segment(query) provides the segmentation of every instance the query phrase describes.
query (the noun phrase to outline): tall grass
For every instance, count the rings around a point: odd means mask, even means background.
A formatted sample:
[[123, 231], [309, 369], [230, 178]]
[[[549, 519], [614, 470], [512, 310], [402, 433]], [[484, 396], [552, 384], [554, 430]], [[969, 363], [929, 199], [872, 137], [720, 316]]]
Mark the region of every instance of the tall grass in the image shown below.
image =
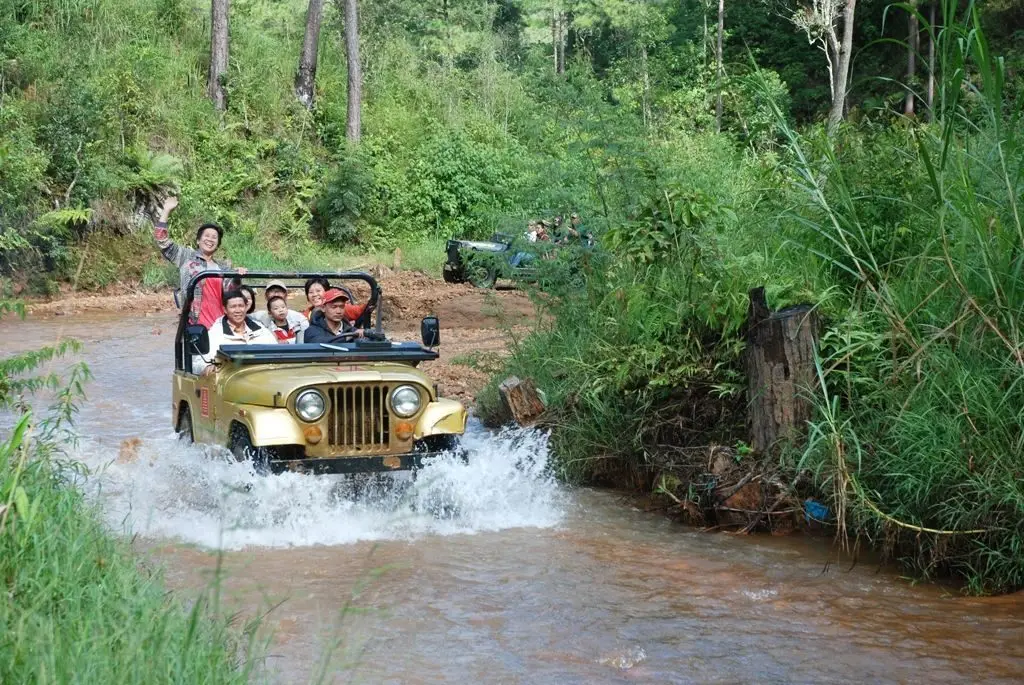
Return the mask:
[[0, 605], [0, 683], [244, 683], [255, 670], [242, 631], [230, 628], [228, 619], [219, 615], [214, 595], [202, 592], [189, 609], [167, 594], [158, 572], [141, 567], [125, 545], [104, 530], [93, 508], [67, 480], [69, 465], [54, 460], [47, 447], [33, 440], [32, 415], [24, 415], [0, 449], [0, 572], [6, 599]]
[[[794, 466], [815, 471], [820, 485], [832, 492], [835, 510], [846, 515], [847, 529], [885, 546], [923, 576], [951, 572], [976, 593], [1008, 591], [1024, 587], [1024, 375], [1024, 231], [1019, 204], [1024, 190], [1024, 153], [1019, 142], [1019, 104], [1007, 100], [1003, 91], [1006, 75], [1001, 61], [990, 54], [973, 4], [958, 17], [955, 3], [946, 1], [944, 26], [932, 27], [939, 45], [940, 94], [933, 125], [911, 127], [906, 148], [889, 152], [909, 159], [910, 179], [902, 189], [861, 188], [845, 171], [840, 145], [783, 127], [791, 156], [790, 179], [799, 204], [793, 214], [802, 243], [835, 272], [851, 303], [826, 340], [819, 418], [812, 427], [810, 445]], [[864, 208], [890, 202], [898, 196], [900, 225], [886, 231], [864, 220]]]
[[[52, 346], [0, 359], [0, 408], [15, 408], [22, 414], [0, 445], [0, 581], [4, 598], [0, 603], [0, 683], [244, 683], [255, 670], [254, 626], [232, 626], [232, 620], [221, 614], [216, 586], [195, 596], [189, 609], [167, 593], [159, 573], [144, 565], [132, 554], [128, 544], [105, 530], [96, 511], [75, 486], [82, 467], [67, 459], [63, 450], [76, 443], [70, 426], [90, 374], [84, 363], [73, 364], [63, 378], [40, 370], [49, 362], [79, 348], [73, 340], [61, 340]], [[42, 388], [55, 391], [51, 410], [37, 419], [24, 399]], [[9, 311], [24, 314], [23, 306], [0, 301], [0, 315]]]

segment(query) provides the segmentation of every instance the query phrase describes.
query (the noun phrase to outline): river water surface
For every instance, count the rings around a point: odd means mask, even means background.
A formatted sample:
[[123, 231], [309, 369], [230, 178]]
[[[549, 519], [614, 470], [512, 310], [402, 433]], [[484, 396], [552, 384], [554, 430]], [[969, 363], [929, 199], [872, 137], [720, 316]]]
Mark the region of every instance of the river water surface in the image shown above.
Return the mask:
[[136, 536], [137, 544], [165, 568], [169, 583], [188, 596], [222, 578], [223, 602], [248, 617], [269, 610], [263, 624], [271, 633], [263, 672], [274, 682], [435, 683], [645, 683], [1020, 682], [1024, 677], [1024, 598], [968, 599], [937, 586], [917, 586], [870, 562], [837, 561], [832, 548], [821, 540], [700, 533], [631, 507], [628, 501], [606, 492], [562, 487], [548, 476], [545, 436], [524, 431], [494, 435], [472, 426], [469, 465], [442, 459], [424, 469], [415, 482], [399, 476], [395, 482], [284, 474], [260, 479], [215, 451], [178, 444], [170, 427], [173, 319], [162, 315], [56, 317], [0, 326], [6, 353], [47, 343], [63, 333], [85, 341], [84, 356], [94, 375], [77, 424], [81, 439], [71, 453], [94, 472], [85, 483], [112, 529]]

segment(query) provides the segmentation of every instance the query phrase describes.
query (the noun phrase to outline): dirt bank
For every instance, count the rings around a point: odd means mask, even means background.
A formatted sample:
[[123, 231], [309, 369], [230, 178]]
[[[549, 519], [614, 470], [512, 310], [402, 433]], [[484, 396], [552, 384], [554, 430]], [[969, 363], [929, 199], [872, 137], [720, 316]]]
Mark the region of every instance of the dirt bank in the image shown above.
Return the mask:
[[[480, 291], [468, 285], [453, 285], [419, 272], [389, 270], [375, 266], [372, 271], [379, 281], [384, 293], [383, 313], [386, 331], [395, 339], [419, 339], [419, 321], [426, 315], [439, 316], [442, 329], [441, 358], [422, 366], [440, 384], [443, 394], [471, 403], [487, 380], [488, 373], [506, 353], [510, 332], [523, 332], [535, 322], [536, 316], [533, 304], [524, 292], [513, 290]], [[171, 315], [175, 312], [170, 289], [147, 291], [126, 284], [97, 293], [64, 293], [50, 301], [30, 301], [26, 306], [31, 318], [73, 317], [112, 312], [148, 316]], [[305, 304], [300, 292], [292, 306], [297, 308]]]

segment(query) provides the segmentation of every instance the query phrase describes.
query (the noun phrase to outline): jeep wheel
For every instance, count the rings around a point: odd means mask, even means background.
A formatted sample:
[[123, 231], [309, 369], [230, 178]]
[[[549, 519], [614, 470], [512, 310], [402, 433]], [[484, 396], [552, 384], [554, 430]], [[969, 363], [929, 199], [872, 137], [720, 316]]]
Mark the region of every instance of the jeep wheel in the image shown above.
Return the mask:
[[452, 434], [440, 434], [436, 435], [426, 436], [414, 443], [414, 452], [453, 452], [458, 453], [460, 449], [460, 436]]
[[469, 270], [468, 279], [471, 284], [477, 288], [488, 289], [494, 287], [497, 277], [497, 271], [494, 266], [476, 265]]
[[194, 443], [193, 423], [191, 417], [190, 407], [186, 404], [180, 409], [179, 414], [176, 431], [179, 440], [183, 442]]
[[253, 445], [248, 429], [239, 423], [234, 423], [232, 427], [229, 448], [232, 453], [239, 462], [251, 460], [256, 473], [263, 476], [269, 472], [270, 449], [265, 447], [257, 447]]
[[446, 264], [443, 269], [442, 273], [443, 281], [450, 284], [455, 284], [463, 282], [463, 280], [456, 269], [447, 264]]

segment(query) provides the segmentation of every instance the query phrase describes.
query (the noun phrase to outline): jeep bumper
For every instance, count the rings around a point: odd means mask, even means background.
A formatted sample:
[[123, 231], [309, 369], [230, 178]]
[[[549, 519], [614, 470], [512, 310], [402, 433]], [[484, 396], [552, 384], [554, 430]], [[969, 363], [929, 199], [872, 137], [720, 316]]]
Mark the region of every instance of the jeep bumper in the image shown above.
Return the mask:
[[314, 474], [344, 474], [400, 471], [420, 468], [425, 460], [446, 453], [438, 451], [436, 452], [419, 452], [395, 455], [381, 455], [358, 457], [313, 458], [285, 460], [269, 460], [269, 466], [272, 473], [292, 472]]

